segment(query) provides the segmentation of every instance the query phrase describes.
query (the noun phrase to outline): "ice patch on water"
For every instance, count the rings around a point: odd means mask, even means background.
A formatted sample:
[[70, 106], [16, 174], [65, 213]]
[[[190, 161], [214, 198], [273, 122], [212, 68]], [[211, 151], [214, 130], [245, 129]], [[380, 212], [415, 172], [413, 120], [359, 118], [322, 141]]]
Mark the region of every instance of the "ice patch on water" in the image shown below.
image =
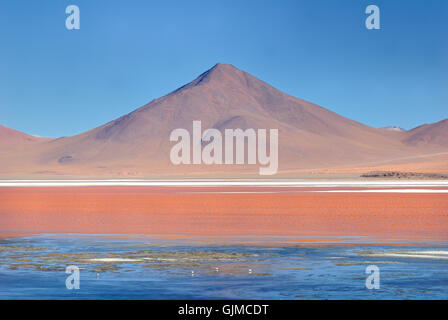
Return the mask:
[[362, 253], [361, 255], [373, 257], [388, 257], [411, 258], [435, 259], [448, 260], [448, 251], [440, 250], [430, 250], [428, 251], [400, 251], [380, 252], [376, 252]]

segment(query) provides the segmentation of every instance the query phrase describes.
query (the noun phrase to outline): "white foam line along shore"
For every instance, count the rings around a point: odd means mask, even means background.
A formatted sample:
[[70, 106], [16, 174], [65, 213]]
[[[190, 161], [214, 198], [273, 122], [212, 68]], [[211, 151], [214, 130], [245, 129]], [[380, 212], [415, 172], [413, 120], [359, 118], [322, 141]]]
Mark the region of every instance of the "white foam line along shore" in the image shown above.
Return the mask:
[[448, 258], [447, 251], [403, 251], [401, 252], [378, 252], [364, 255], [366, 256], [373, 257], [390, 257], [411, 258], [435, 259], [448, 260]]
[[390, 188], [414, 188], [412, 189], [397, 189], [375, 190], [337, 190], [319, 191], [322, 192], [400, 192], [425, 193], [429, 192], [434, 193], [444, 193], [448, 190], [422, 189], [418, 188], [431, 187], [448, 187], [448, 180], [429, 180], [385, 181], [330, 181], [274, 180], [214, 180], [210, 179], [206, 180], [115, 180], [110, 180], [0, 180], [0, 187], [78, 187], [101, 186], [142, 186], [165, 187], [293, 187], [291, 188], [310, 187], [341, 188], [348, 187], [371, 188], [387, 187]]
[[448, 189], [368, 189], [366, 190], [330, 190], [316, 191], [312, 191], [310, 192], [325, 193], [348, 193], [346, 192], [353, 193], [448, 193]]

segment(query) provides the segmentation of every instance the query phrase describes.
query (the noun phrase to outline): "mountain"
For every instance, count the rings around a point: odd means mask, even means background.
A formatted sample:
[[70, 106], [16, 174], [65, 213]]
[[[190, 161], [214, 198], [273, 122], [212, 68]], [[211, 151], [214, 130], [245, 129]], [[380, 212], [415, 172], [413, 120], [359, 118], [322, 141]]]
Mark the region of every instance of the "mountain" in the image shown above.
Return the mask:
[[8, 150], [21, 148], [30, 146], [31, 145], [51, 140], [52, 139], [46, 138], [36, 137], [4, 126], [0, 125], [0, 152], [4, 152]]
[[414, 146], [425, 146], [429, 144], [433, 144], [441, 146], [448, 148], [448, 118], [439, 122], [431, 124], [426, 124], [413, 129], [409, 131], [408, 136], [404, 141], [406, 144]]
[[191, 82], [165, 96], [154, 100], [130, 113], [108, 123], [76, 136], [57, 139], [31, 146], [24, 152], [0, 158], [0, 175], [33, 175], [38, 174], [84, 176], [118, 176], [122, 175], [143, 176], [157, 176], [191, 174], [215, 175], [223, 173], [227, 175], [258, 174], [258, 165], [172, 165], [168, 154], [174, 143], [169, 140], [170, 132], [177, 128], [184, 128], [190, 131], [194, 120], [201, 120], [203, 129], [214, 128], [219, 130], [240, 128], [279, 129], [279, 172], [286, 172], [327, 168], [357, 166], [406, 157], [418, 156], [446, 150], [443, 145], [429, 143], [422, 147], [417, 148], [407, 141], [406, 133], [373, 128], [349, 119], [309, 102], [293, 97], [278, 90], [257, 78], [228, 64], [217, 64]]
[[387, 130], [401, 132], [406, 131], [406, 130], [400, 127], [394, 126], [386, 126], [388, 127], [383, 127], [380, 129]]

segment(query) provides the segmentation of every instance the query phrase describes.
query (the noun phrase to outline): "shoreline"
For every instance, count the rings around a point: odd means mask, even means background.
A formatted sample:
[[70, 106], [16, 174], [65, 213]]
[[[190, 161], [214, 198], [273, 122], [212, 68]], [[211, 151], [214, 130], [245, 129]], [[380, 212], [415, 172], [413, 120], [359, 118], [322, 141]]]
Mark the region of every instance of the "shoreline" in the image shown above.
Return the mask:
[[116, 186], [121, 186], [134, 187], [138, 186], [147, 187], [303, 187], [323, 187], [327, 188], [348, 187], [448, 187], [448, 180], [343, 180], [345, 179], [338, 180], [282, 179], [273, 180], [265, 179], [186, 179], [179, 180], [169, 179], [156, 179], [152, 180], [138, 179], [97, 179], [91, 180], [87, 179], [45, 180], [36, 179], [12, 180], [4, 179], [0, 181], [0, 187], [74, 187], [78, 186], [82, 187], [105, 186], [111, 187]]
[[313, 236], [304, 237], [296, 236], [244, 235], [231, 236], [183, 235], [153, 234], [101, 234], [69, 233], [24, 233], [4, 232], [0, 231], [0, 240], [7, 240], [24, 239], [31, 241], [40, 239], [63, 240], [67, 239], [74, 240], [101, 240], [124, 241], [148, 242], [150, 246], [184, 246], [199, 247], [203, 246], [216, 247], [236, 246], [247, 247], [302, 247], [306, 248], [331, 247], [362, 246], [421, 247], [448, 248], [448, 241], [432, 240], [420, 240], [386, 239], [372, 238], [364, 236]]

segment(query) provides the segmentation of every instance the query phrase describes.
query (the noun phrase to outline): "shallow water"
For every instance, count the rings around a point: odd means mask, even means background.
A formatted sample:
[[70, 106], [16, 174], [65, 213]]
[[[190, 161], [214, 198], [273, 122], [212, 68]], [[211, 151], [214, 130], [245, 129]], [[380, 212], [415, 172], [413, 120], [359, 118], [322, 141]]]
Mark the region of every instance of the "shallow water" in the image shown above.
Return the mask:
[[[448, 243], [420, 243], [397, 245], [366, 244], [365, 238], [358, 242], [351, 238], [308, 244], [302, 244], [285, 239], [281, 245], [278, 238], [270, 244], [266, 239], [248, 242], [234, 241], [218, 242], [178, 239], [159, 239], [147, 237], [117, 237], [60, 235], [41, 235], [0, 240], [0, 299], [448, 299], [448, 293]], [[377, 265], [380, 272], [380, 289], [366, 289], [366, 267], [370, 265]], [[65, 271], [70, 264], [80, 268], [80, 290], [66, 288], [66, 279], [69, 275]]]

